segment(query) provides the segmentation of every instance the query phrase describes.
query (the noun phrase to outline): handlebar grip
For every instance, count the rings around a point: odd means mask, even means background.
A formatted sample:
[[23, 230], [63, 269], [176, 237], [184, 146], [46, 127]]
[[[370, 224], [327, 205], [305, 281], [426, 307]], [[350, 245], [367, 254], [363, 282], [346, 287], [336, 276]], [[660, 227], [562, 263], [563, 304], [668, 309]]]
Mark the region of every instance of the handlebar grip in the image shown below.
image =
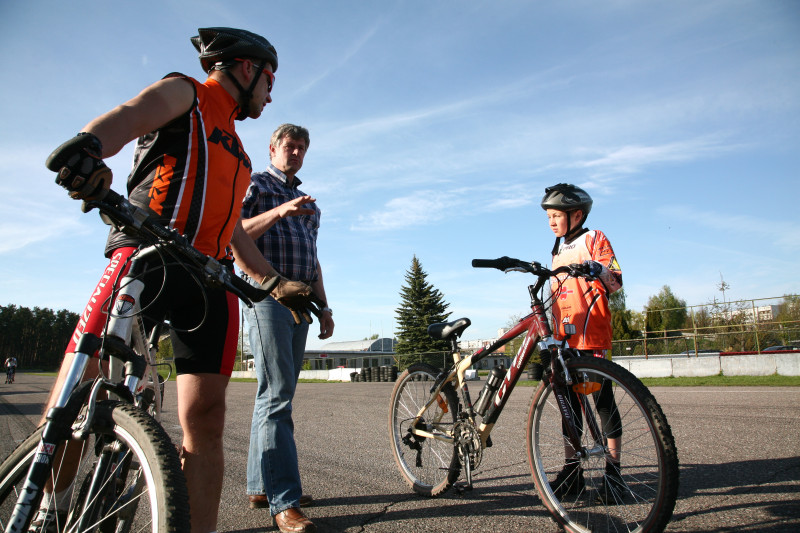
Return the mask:
[[113, 190], [109, 189], [103, 193], [100, 199], [115, 206], [119, 206], [124, 197]]
[[265, 288], [259, 288], [252, 285], [243, 279], [233, 274], [231, 277], [231, 285], [240, 292], [252, 302], [259, 302], [265, 299], [272, 291], [280, 280], [280, 276], [276, 276], [272, 278]]
[[472, 259], [472, 266], [475, 268], [495, 268], [501, 270], [505, 270], [519, 265], [520, 261], [506, 256], [495, 259]]

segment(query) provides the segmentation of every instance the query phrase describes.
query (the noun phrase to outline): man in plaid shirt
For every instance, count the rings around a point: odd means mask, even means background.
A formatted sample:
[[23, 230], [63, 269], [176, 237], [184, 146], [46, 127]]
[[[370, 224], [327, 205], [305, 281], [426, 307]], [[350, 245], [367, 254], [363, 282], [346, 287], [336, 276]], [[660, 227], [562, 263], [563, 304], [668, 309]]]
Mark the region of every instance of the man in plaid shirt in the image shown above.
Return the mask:
[[[309, 504], [313, 499], [302, 494], [296, 447], [294, 440], [291, 405], [302, 364], [309, 324], [294, 306], [284, 306], [284, 299], [270, 297], [245, 310], [258, 385], [252, 421], [247, 470], [247, 491], [251, 508], [269, 508], [280, 531], [315, 531], [315, 526], [299, 508]], [[270, 164], [266, 172], [254, 173], [242, 207], [242, 221], [244, 229], [254, 240], [266, 259], [285, 280], [306, 285], [317, 302], [322, 302], [319, 315], [320, 339], [330, 338], [334, 325], [331, 310], [328, 306], [316, 246], [320, 213], [314, 199], [298, 189], [301, 182], [296, 176], [302, 165], [310, 140], [308, 130], [299, 126], [284, 123], [275, 131], [270, 142]], [[280, 285], [273, 294], [280, 294]]]

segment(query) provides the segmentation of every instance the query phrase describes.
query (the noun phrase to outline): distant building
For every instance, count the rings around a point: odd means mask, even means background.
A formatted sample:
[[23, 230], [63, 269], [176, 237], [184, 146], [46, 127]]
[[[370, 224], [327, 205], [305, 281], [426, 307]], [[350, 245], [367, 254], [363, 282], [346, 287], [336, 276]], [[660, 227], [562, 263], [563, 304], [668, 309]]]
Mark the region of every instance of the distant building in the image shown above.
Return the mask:
[[[476, 370], [487, 370], [497, 366], [502, 366], [509, 368], [515, 354], [506, 354], [507, 344], [496, 350], [490, 355], [486, 357], [474, 365]], [[464, 341], [460, 341], [459, 346], [463, 353], [473, 353], [479, 349], [487, 347], [498, 340], [507, 330], [505, 329], [499, 329], [497, 338]]]
[[306, 350], [303, 361], [309, 361], [313, 370], [333, 369], [338, 367], [353, 368], [388, 366], [394, 365], [394, 348], [398, 342], [394, 339], [388, 338], [368, 339], [370, 340], [334, 342], [326, 344], [317, 350]]
[[[781, 306], [777, 305], [765, 305], [756, 307], [746, 307], [739, 309], [720, 311], [714, 313], [714, 316], [727, 320], [742, 319], [745, 323], [762, 322], [768, 322], [773, 321], [780, 312]], [[753, 320], [755, 316], [757, 320]]]
[[[355, 368], [391, 366], [396, 364], [394, 351], [397, 341], [388, 337], [368, 340], [333, 342], [324, 345], [319, 349], [311, 350], [307, 349], [304, 356], [304, 360], [309, 362], [312, 370], [334, 369], [339, 367], [348, 368]], [[501, 365], [508, 368], [515, 354], [506, 355], [504, 346], [474, 365], [477, 370], [485, 370]], [[464, 354], [474, 353], [478, 349], [489, 345], [498, 339], [462, 341], [458, 344]]]

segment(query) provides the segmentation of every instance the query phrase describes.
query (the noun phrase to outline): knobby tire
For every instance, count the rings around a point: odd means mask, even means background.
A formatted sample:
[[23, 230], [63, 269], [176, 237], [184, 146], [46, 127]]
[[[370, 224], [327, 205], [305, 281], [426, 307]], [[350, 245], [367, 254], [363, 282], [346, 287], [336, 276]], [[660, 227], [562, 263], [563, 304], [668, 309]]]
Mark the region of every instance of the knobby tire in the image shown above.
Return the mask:
[[[393, 455], [402, 476], [416, 493], [426, 496], [437, 496], [449, 489], [458, 478], [461, 466], [453, 442], [415, 436], [410, 433], [411, 425], [415, 417], [431, 398], [431, 389], [440, 370], [430, 365], [420, 363], [412, 365], [399, 376], [392, 391], [389, 418], [389, 432]], [[459, 407], [458, 397], [450, 383], [442, 389], [440, 396], [425, 412], [416, 426], [421, 429], [452, 435]]]
[[[68, 517], [67, 525], [59, 523], [56, 531], [90, 531], [123, 533], [129, 531], [141, 531], [179, 533], [189, 532], [189, 510], [187, 489], [177, 452], [168, 435], [160, 425], [148, 415], [131, 404], [109, 401], [98, 402], [90, 437], [82, 445], [82, 456], [68, 509], [58, 509]], [[0, 465], [0, 529], [4, 530], [41, 439], [41, 426], [16, 448]], [[106, 482], [96, 486], [99, 496], [92, 501], [85, 501], [96, 465], [103, 462], [102, 458], [111, 458]], [[52, 468], [51, 479], [58, 479], [57, 466]], [[80, 521], [87, 522], [86, 527], [73, 529]]]
[[[575, 379], [588, 385], [582, 392], [593, 390], [592, 386], [609, 382], [620, 418], [618, 423], [621, 427], [621, 474], [626, 486], [620, 491], [605, 492], [605, 498], [599, 498], [606, 475], [606, 455], [602, 451], [581, 460], [585, 482], [583, 486], [558, 497], [559, 488], [551, 485], [566, 462], [561, 414], [549, 383], [543, 381], [534, 394], [528, 414], [527, 437], [528, 458], [535, 485], [542, 501], [558, 524], [567, 532], [612, 531], [647, 533], [664, 531], [671, 517], [677, 497], [679, 478], [678, 454], [668, 422], [656, 400], [647, 388], [630, 372], [607, 360], [591, 357], [575, 357], [566, 361], [569, 372]], [[598, 424], [602, 427], [597, 408], [597, 393], [578, 394], [584, 409], [593, 412]], [[581, 445], [587, 450], [595, 446], [584, 417]], [[603, 435], [614, 434], [610, 422]], [[581, 413], [573, 411], [577, 418]]]

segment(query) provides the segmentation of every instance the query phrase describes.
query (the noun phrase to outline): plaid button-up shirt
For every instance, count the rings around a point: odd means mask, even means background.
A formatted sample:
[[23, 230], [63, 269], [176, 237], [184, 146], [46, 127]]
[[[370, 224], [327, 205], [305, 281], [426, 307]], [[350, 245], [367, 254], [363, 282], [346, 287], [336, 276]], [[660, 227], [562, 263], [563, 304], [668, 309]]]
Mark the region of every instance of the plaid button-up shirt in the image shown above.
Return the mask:
[[[302, 206], [315, 210], [315, 215], [291, 216], [280, 220], [256, 240], [256, 244], [266, 259], [278, 272], [289, 280], [309, 282], [317, 281], [317, 252], [316, 243], [321, 213], [315, 202]], [[265, 172], [252, 173], [251, 182], [244, 199], [241, 215], [242, 219], [248, 219], [274, 208], [288, 201], [304, 195], [297, 187], [302, 183], [295, 175], [291, 185], [287, 185], [287, 178], [282, 172], [270, 164]]]

